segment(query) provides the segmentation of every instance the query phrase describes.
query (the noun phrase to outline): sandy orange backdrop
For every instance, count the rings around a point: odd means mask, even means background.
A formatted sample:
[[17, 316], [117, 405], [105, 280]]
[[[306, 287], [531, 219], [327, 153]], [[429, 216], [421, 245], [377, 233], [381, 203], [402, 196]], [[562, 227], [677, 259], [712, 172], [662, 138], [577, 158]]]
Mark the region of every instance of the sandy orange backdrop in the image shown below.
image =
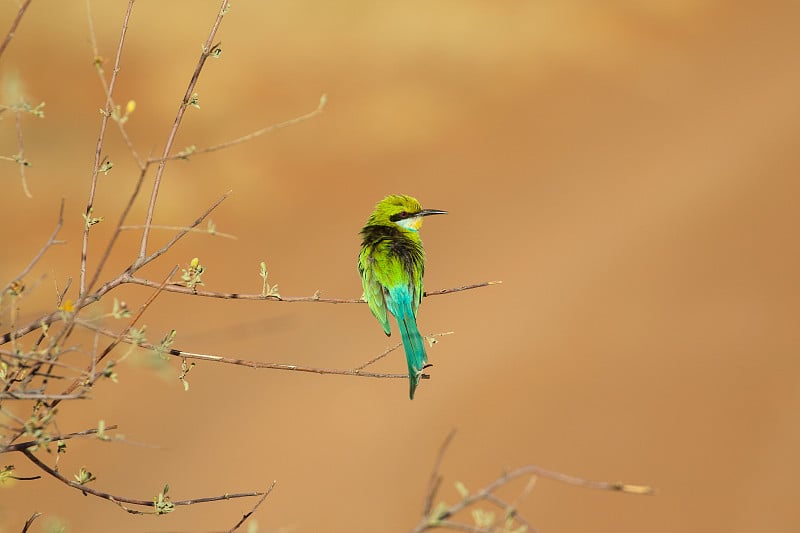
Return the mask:
[[[452, 427], [459, 430], [444, 461], [441, 500], [457, 501], [456, 480], [475, 490], [509, 468], [530, 463], [584, 477], [653, 485], [658, 493], [650, 498], [600, 492], [540, 481], [519, 507], [540, 532], [797, 531], [800, 424], [798, 200], [800, 196], [800, 10], [796, 2], [645, 1], [371, 2], [270, 1], [234, 3], [219, 32], [223, 54], [208, 63], [198, 86], [200, 109], [189, 109], [175, 146], [209, 146], [312, 110], [327, 92], [328, 108], [317, 118], [230, 149], [168, 164], [155, 223], [185, 226], [228, 189], [234, 193], [210, 218], [236, 241], [195, 234], [142, 274], [154, 279], [198, 256], [205, 265], [207, 290], [258, 293], [258, 263], [265, 260], [281, 294], [356, 298], [362, 293], [355, 267], [359, 230], [377, 199], [400, 191], [451, 214], [426, 221], [427, 288], [437, 289], [494, 279], [503, 285], [425, 299], [418, 319], [423, 333], [455, 331], [430, 350], [432, 376], [409, 402], [406, 382], [261, 370], [205, 363], [191, 370], [189, 393], [177, 381], [178, 363], [158, 372], [143, 353], [118, 365], [119, 383], [102, 382], [89, 401], [62, 403], [58, 426], [64, 433], [94, 426], [99, 419], [119, 426], [129, 443], [73, 442], [60, 467], [68, 474], [85, 465], [98, 476], [97, 489], [149, 499], [168, 481], [175, 500], [259, 488], [277, 478], [277, 488], [255, 517], [263, 532], [404, 532], [417, 523], [436, 450]], [[37, 251], [53, 227], [61, 197], [66, 200], [65, 246], [51, 251], [26, 281], [34, 289], [20, 305], [21, 323], [53, 307], [53, 281], [78, 276], [80, 233], [104, 94], [94, 73], [85, 3], [34, 0], [0, 65], [7, 104], [16, 75], [31, 102], [46, 101], [46, 119], [25, 118], [23, 128], [32, 200], [24, 197], [15, 164], [2, 161], [0, 282], [12, 279]], [[145, 316], [151, 341], [175, 327], [181, 349], [265, 361], [349, 369], [391, 346], [366, 306], [210, 300], [165, 293]], [[127, 126], [140, 154], [159, 154], [219, 3], [139, 1], [133, 10], [116, 93], [118, 102], [138, 102]], [[17, 532], [33, 511], [45, 512], [33, 531], [58, 518], [73, 532], [226, 531], [252, 503], [242, 500], [182, 508], [165, 518], [129, 516], [114, 505], [44, 479], [0, 490], [0, 532]], [[95, 213], [107, 219], [92, 230], [88, 266], [95, 264], [135, 181], [136, 169], [116, 130], [110, 130], [105, 152], [116, 166], [100, 180]], [[110, 72], [126, 2], [93, 2], [98, 44]], [[111, 277], [134, 257], [138, 234], [126, 232], [105, 273]], [[0, 153], [17, 153], [13, 119], [0, 115]], [[136, 308], [151, 291], [128, 286], [113, 294]], [[4, 34], [19, 6], [7, 0], [0, 8], [0, 31]], [[381, 371], [402, 372], [406, 366], [399, 351], [377, 365]], [[3, 456], [23, 476], [37, 473], [23, 456]], [[130, 220], [141, 224], [151, 178]], [[502, 493], [512, 500], [523, 483]], [[89, 350], [92, 336], [74, 338]], [[172, 235], [159, 230], [154, 245]]]

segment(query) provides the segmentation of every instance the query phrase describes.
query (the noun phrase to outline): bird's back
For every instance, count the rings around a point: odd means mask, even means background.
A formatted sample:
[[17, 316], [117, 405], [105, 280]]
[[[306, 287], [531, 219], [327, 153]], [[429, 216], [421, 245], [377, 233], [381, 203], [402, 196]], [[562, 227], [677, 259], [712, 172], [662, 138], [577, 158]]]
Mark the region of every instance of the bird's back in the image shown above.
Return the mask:
[[421, 240], [416, 232], [403, 231], [396, 227], [381, 225], [368, 225], [361, 230], [362, 246], [359, 258], [359, 267], [368, 301], [371, 296], [367, 286], [369, 282], [379, 284], [385, 293], [393, 289], [407, 288], [411, 299], [415, 316], [422, 296], [423, 288], [422, 281], [424, 273], [424, 252]]

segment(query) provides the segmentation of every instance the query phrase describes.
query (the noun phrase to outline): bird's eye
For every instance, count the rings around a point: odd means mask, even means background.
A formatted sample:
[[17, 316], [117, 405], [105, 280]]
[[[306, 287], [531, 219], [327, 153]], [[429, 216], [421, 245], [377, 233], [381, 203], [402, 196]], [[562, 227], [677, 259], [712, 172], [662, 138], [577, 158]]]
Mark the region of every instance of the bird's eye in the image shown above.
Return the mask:
[[398, 214], [399, 218], [404, 219], [408, 217], [408, 213], [405, 211], [403, 211]]

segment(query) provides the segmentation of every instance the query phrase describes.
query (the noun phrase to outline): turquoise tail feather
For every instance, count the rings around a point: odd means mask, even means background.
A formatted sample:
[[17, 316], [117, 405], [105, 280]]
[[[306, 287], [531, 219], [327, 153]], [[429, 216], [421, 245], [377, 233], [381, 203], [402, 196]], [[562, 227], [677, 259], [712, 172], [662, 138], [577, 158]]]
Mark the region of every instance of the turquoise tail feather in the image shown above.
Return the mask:
[[413, 399], [423, 368], [427, 365], [428, 361], [423, 339], [417, 326], [410, 295], [406, 289], [403, 288], [399, 290], [390, 291], [389, 309], [395, 317], [397, 321], [406, 356], [409, 376], [409, 391], [410, 399]]

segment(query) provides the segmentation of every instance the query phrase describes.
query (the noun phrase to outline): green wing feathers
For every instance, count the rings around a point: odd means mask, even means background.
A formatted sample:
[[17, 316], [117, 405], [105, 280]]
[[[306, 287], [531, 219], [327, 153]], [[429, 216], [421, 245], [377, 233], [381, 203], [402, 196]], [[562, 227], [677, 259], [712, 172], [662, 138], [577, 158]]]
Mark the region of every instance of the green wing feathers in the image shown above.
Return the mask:
[[359, 271], [361, 275], [364, 294], [366, 300], [371, 311], [381, 324], [386, 335], [390, 337], [391, 333], [383, 287], [376, 278], [373, 266], [374, 260], [369, 254], [362, 250], [359, 259]]

